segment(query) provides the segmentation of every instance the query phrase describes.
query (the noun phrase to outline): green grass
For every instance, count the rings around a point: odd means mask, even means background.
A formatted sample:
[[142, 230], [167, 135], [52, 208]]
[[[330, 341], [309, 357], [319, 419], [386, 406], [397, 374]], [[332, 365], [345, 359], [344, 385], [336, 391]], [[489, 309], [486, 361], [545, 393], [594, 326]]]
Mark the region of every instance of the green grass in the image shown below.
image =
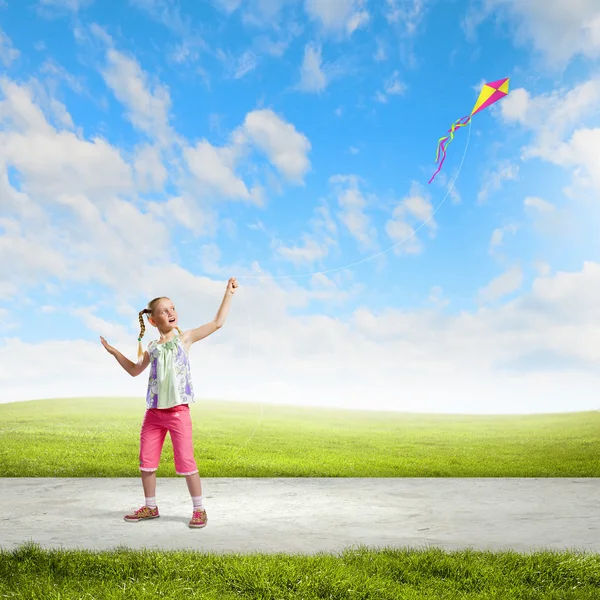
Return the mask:
[[[196, 457], [202, 477], [600, 477], [600, 412], [526, 416], [493, 416], [423, 415], [305, 408], [264, 405], [262, 420], [259, 405], [199, 400], [192, 408]], [[138, 477], [139, 434], [144, 408], [144, 399], [58, 399], [0, 404], [0, 477]], [[167, 436], [158, 476], [175, 476], [171, 442]]]
[[41, 550], [37, 545], [27, 544], [14, 551], [0, 551], [0, 597], [32, 600], [174, 598], [301, 600], [323, 599], [398, 600], [408, 599], [481, 600], [560, 600], [597, 600], [600, 595], [600, 555], [562, 552], [540, 552], [532, 553], [464, 551], [444, 552], [438, 549], [410, 550], [383, 549], [375, 551], [365, 548], [335, 554], [301, 555], [223, 555], [184, 551], [134, 551], [123, 549], [99, 552], [67, 550]]

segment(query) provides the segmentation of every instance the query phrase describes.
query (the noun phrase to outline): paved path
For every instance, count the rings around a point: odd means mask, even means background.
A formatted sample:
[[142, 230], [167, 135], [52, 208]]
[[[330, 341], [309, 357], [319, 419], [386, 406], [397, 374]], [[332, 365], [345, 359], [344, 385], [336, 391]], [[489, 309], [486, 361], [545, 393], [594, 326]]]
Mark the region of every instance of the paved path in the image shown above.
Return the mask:
[[126, 478], [107, 479], [59, 478], [0, 478], [0, 547], [12, 549], [31, 539], [43, 547], [110, 549], [121, 545], [133, 548], [192, 549], [217, 552], [335, 552], [361, 544], [374, 547], [416, 547], [435, 546], [447, 549], [512, 549], [523, 552], [539, 549], [576, 549], [600, 552], [600, 479], [357, 479], [303, 478], [275, 479], [219, 478], [203, 480], [208, 527], [196, 531], [187, 527], [192, 505], [183, 478], [158, 478], [157, 499], [161, 517], [147, 522], [127, 523], [121, 517], [144, 502], [140, 479]]

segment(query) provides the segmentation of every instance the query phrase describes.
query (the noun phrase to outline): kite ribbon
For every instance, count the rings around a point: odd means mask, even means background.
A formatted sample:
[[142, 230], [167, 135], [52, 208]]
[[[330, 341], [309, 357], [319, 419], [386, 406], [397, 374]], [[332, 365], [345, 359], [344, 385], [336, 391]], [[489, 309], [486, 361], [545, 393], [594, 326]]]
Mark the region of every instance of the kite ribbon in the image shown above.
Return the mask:
[[[454, 131], [461, 127], [468, 125], [471, 120], [472, 114], [470, 114], [454, 122], [448, 132], [451, 135], [447, 135], [439, 139], [437, 149], [435, 162], [440, 161], [438, 168], [429, 181], [430, 184], [441, 169], [446, 156], [446, 140], [448, 140], [448, 146], [454, 138]], [[441, 155], [441, 162], [440, 159], [440, 153]]]

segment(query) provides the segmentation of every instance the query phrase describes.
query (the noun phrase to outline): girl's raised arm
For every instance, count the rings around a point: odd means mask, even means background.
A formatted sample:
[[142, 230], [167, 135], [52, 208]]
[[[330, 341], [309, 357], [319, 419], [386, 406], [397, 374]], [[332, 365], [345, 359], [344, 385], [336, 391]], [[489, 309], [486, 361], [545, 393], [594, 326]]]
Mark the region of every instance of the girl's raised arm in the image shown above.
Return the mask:
[[216, 315], [213, 321], [211, 321], [197, 328], [185, 332], [182, 337], [190, 346], [194, 343], [203, 339], [212, 334], [223, 326], [226, 320], [233, 295], [238, 286], [237, 281], [235, 277], [231, 277], [228, 281], [224, 297]]

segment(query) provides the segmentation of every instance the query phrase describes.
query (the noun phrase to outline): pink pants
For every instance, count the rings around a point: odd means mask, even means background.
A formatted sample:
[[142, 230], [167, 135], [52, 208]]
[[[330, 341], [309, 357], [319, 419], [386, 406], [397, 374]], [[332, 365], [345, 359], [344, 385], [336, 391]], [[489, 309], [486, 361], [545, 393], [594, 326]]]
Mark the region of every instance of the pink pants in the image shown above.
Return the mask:
[[166, 409], [147, 409], [143, 421], [140, 437], [140, 470], [151, 472], [158, 469], [162, 449], [167, 432], [170, 432], [173, 447], [175, 468], [177, 475], [190, 475], [198, 472], [194, 456], [192, 434], [192, 424], [188, 405], [180, 405]]

